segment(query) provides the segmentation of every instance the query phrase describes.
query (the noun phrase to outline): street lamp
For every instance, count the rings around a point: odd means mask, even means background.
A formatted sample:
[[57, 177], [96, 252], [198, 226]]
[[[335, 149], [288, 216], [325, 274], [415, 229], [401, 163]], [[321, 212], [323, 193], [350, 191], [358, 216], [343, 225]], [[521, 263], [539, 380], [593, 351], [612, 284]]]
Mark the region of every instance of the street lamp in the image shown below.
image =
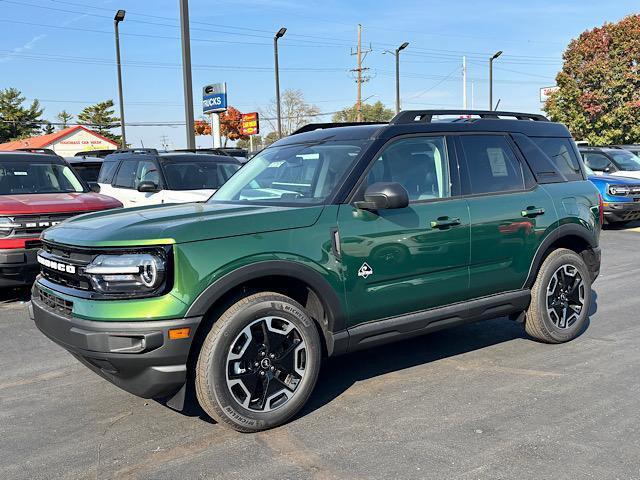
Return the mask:
[[498, 50], [489, 60], [489, 110], [491, 111], [494, 109], [493, 106], [493, 61], [499, 57], [503, 52]]
[[196, 149], [195, 137], [193, 93], [190, 41], [189, 18], [189, 13], [188, 0], [179, 0], [182, 56], [182, 61], [185, 115], [186, 143], [188, 149]]
[[400, 83], [399, 66], [399, 55], [400, 51], [406, 48], [409, 44], [408, 42], [404, 42], [395, 50], [396, 70], [396, 114], [400, 112], [400, 88], [399, 81]]
[[281, 27], [276, 33], [274, 37], [274, 51], [275, 73], [276, 102], [277, 124], [277, 128], [278, 138], [282, 138], [281, 112], [280, 93], [279, 76], [278, 53], [278, 39], [284, 36], [287, 30], [285, 27]]
[[120, 112], [121, 134], [121, 146], [124, 150], [126, 147], [126, 141], [125, 126], [124, 107], [123, 94], [122, 81], [121, 62], [119, 40], [119, 23], [123, 21], [126, 13], [125, 10], [118, 10], [114, 17], [115, 40], [116, 52], [116, 57], [118, 81], [119, 100]]

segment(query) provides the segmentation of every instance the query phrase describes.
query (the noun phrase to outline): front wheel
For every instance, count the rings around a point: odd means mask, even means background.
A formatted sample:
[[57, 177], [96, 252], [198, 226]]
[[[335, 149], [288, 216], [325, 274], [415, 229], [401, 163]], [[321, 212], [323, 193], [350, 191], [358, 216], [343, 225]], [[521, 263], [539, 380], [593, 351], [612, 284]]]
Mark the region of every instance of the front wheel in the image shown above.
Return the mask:
[[573, 251], [566, 249], [557, 249], [548, 255], [540, 269], [531, 291], [531, 303], [526, 313], [525, 328], [530, 336], [547, 343], [560, 343], [570, 341], [579, 335], [586, 323], [591, 302], [591, 275], [582, 257]]
[[242, 299], [229, 308], [217, 321], [207, 336], [200, 351], [196, 367], [195, 383], [197, 397], [202, 407], [212, 418], [242, 432], [252, 432], [271, 428], [286, 422], [300, 410], [309, 397], [316, 383], [321, 361], [321, 342], [316, 327], [301, 305], [290, 298], [276, 293], [262, 292]]

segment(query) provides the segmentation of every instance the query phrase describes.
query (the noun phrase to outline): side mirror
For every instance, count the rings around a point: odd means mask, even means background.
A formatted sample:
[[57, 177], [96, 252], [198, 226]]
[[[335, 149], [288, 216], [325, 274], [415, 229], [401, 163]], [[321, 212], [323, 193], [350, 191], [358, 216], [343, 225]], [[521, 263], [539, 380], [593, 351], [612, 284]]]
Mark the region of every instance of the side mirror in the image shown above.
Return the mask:
[[100, 191], [100, 185], [96, 182], [88, 182], [88, 185], [91, 191], [95, 193], [99, 193]]
[[369, 210], [394, 209], [407, 207], [409, 204], [408, 192], [402, 185], [396, 182], [377, 182], [367, 187], [364, 195], [365, 201], [354, 202], [355, 207], [360, 209]]
[[137, 189], [139, 192], [150, 193], [159, 191], [159, 186], [155, 183], [151, 181], [143, 181], [141, 182], [140, 182]]
[[611, 172], [611, 168], [609, 167], [605, 167], [603, 171], [605, 173], [609, 173]]

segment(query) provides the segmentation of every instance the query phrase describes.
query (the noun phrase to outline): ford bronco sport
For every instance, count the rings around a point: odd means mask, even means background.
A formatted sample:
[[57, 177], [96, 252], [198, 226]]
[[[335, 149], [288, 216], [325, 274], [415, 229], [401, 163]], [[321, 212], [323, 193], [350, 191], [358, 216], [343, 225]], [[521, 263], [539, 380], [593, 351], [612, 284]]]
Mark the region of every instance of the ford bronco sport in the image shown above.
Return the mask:
[[482, 111], [404, 111], [386, 125], [310, 125], [264, 149], [204, 203], [143, 207], [84, 216], [45, 230], [39, 258], [43, 270], [32, 291], [31, 313], [39, 329], [95, 372], [124, 389], [145, 398], [163, 398], [170, 407], [181, 410], [192, 391], [210, 417], [241, 431], [256, 431], [285, 423], [305, 404], [315, 385], [322, 358], [477, 320], [506, 316], [523, 323], [530, 337], [553, 344], [572, 340], [585, 328], [592, 295], [591, 285], [599, 273], [602, 208], [597, 190], [587, 179], [569, 130], [538, 115]]

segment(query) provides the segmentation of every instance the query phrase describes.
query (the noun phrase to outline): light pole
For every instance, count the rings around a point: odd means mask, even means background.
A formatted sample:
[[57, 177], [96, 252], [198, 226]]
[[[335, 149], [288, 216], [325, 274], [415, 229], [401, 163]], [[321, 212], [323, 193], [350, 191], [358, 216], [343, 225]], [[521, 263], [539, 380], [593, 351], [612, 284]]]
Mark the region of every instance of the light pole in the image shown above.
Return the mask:
[[494, 108], [493, 107], [493, 61], [499, 57], [503, 52], [498, 50], [489, 60], [489, 109], [491, 112]]
[[190, 44], [189, 20], [188, 5], [188, 0], [180, 0], [180, 16], [183, 76], [184, 97], [185, 109], [186, 131], [187, 149], [196, 149], [195, 137], [193, 97]]
[[399, 55], [402, 50], [406, 48], [410, 44], [407, 42], [402, 43], [395, 51], [395, 57], [396, 69], [395, 73], [396, 77], [396, 114], [400, 112], [400, 88], [399, 59]]
[[277, 129], [278, 138], [282, 138], [281, 111], [280, 95], [279, 74], [278, 51], [278, 39], [284, 36], [287, 30], [285, 27], [281, 27], [276, 33], [274, 37], [274, 48], [275, 78], [276, 100]]
[[125, 10], [118, 10], [114, 17], [115, 42], [116, 50], [116, 60], [117, 66], [118, 86], [121, 130], [121, 147], [126, 150], [126, 140], [125, 125], [124, 106], [123, 95], [122, 80], [121, 63], [119, 39], [119, 23], [124, 20], [126, 14]]

